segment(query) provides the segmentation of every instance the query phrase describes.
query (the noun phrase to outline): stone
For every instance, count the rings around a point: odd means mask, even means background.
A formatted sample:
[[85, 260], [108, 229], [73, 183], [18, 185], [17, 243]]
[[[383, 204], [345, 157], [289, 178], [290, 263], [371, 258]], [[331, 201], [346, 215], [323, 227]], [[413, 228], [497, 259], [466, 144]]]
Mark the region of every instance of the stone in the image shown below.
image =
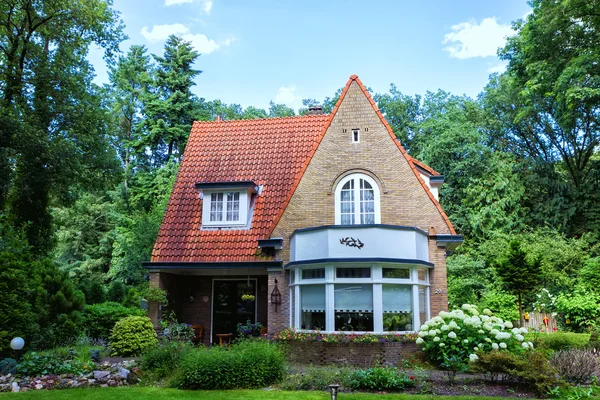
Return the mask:
[[11, 391], [14, 392], [20, 392], [21, 389], [17, 382], [12, 382], [12, 386]]
[[122, 367], [119, 367], [117, 371], [118, 376], [124, 379], [128, 379], [127, 378], [130, 373], [130, 370], [127, 369]]
[[35, 385], [35, 389], [38, 390], [40, 390], [44, 388], [44, 386], [40, 383], [39, 383]]
[[104, 388], [108, 387], [108, 384], [104, 384], [100, 385], [100, 387]]
[[107, 378], [110, 374], [110, 372], [108, 371], [97, 371], [97, 370], [93, 372], [93, 375], [94, 379], [98, 380], [102, 380]]
[[88, 379], [87, 382], [91, 385], [95, 384], [96, 382], [96, 380], [94, 379]]

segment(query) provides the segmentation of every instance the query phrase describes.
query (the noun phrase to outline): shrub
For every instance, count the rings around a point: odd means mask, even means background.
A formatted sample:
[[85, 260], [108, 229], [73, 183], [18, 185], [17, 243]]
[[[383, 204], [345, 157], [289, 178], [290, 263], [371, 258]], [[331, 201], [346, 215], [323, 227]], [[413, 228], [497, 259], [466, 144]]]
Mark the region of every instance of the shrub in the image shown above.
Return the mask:
[[122, 303], [125, 301], [127, 293], [127, 288], [122, 282], [118, 281], [113, 281], [108, 288], [106, 295], [107, 299], [112, 302], [118, 303]]
[[52, 354], [39, 354], [35, 352], [30, 352], [25, 355], [16, 366], [16, 373], [23, 376], [30, 376], [32, 377], [44, 375], [74, 374], [78, 375], [93, 370], [94, 366], [93, 362], [86, 362], [78, 358], [68, 359], [62, 358]]
[[524, 340], [523, 334], [528, 331], [524, 328], [513, 328], [512, 322], [506, 322], [499, 318], [492, 315], [486, 308], [481, 316], [475, 306], [464, 304], [462, 308], [448, 312], [441, 311], [439, 315], [428, 321], [421, 328], [416, 343], [422, 346], [426, 356], [429, 360], [447, 370], [458, 371], [465, 370], [470, 361], [478, 360], [478, 352], [486, 353], [493, 350], [508, 351], [516, 354], [520, 354], [533, 347], [531, 343]]
[[351, 385], [351, 389], [356, 390], [383, 391], [383, 390], [390, 391], [402, 390], [415, 385], [414, 381], [401, 372], [395, 367], [377, 367], [364, 370], [355, 371], [352, 376]]
[[133, 308], [127, 308], [113, 301], [84, 306], [83, 315], [84, 326], [88, 336], [95, 339], [99, 339], [108, 340], [112, 330], [117, 321], [129, 316], [145, 316], [144, 310]]
[[502, 352], [494, 350], [488, 353], [478, 352], [478, 359], [471, 363], [470, 368], [472, 372], [485, 374], [486, 378], [492, 382], [496, 382], [500, 378], [505, 379], [510, 376], [510, 371], [519, 369], [523, 362], [523, 358], [514, 354], [507, 352]]
[[280, 385], [280, 389], [293, 391], [300, 390], [315, 390], [320, 391], [329, 390], [328, 384], [339, 384], [341, 389], [350, 390], [354, 369], [346, 367], [322, 367], [310, 366], [304, 371], [297, 373], [292, 373], [288, 375]]
[[110, 345], [113, 355], [126, 356], [135, 356], [140, 354], [144, 351], [154, 346], [158, 343], [157, 335], [153, 325], [148, 317], [135, 316], [131, 316], [120, 320], [114, 326], [110, 340]]
[[149, 372], [156, 378], [160, 379], [171, 375], [179, 366], [182, 359], [187, 353], [194, 348], [190, 345], [185, 343], [175, 342], [167, 342], [150, 349], [143, 355], [141, 362], [141, 367], [145, 372]]
[[569, 382], [586, 383], [590, 381], [594, 376], [598, 376], [600, 364], [595, 354], [589, 350], [563, 350], [553, 354], [550, 360], [551, 365], [555, 367], [562, 378]]
[[0, 361], [0, 376], [3, 375], [14, 374], [16, 371], [17, 360], [10, 358], [6, 358]]
[[263, 340], [243, 341], [232, 346], [229, 350], [219, 347], [213, 347], [209, 349], [197, 349], [186, 354], [181, 362], [180, 367], [171, 384], [181, 389], [216, 390], [243, 388], [257, 388], [269, 386], [282, 378], [284, 371], [284, 358], [278, 347]]
[[195, 337], [194, 329], [189, 325], [185, 323], [178, 323], [175, 313], [172, 310], [169, 315], [164, 319], [160, 321], [160, 323], [163, 329], [163, 334], [162, 338], [168, 341], [181, 341], [183, 342], [190, 341]]
[[519, 314], [519, 310], [516, 304], [517, 298], [516, 296], [500, 290], [491, 290], [484, 293], [478, 305], [480, 309], [490, 309], [494, 315], [506, 321], [518, 321], [520, 317]]
[[533, 351], [526, 354], [522, 362], [508, 372], [511, 376], [533, 388], [540, 394], [544, 394], [551, 388], [564, 385], [558, 378], [556, 369], [552, 367], [544, 354], [537, 351]]
[[577, 332], [583, 332], [596, 326], [600, 318], [600, 295], [589, 291], [581, 290], [576, 290], [576, 293], [563, 293], [559, 295], [555, 303], [556, 309], [565, 319], [569, 319], [570, 323], [569, 328]]
[[538, 333], [527, 335], [527, 339], [531, 340], [536, 348], [543, 350], [558, 351], [562, 350], [579, 349], [584, 348], [589, 342], [590, 335], [586, 334], [573, 333], [569, 332], [557, 332], [553, 333]]

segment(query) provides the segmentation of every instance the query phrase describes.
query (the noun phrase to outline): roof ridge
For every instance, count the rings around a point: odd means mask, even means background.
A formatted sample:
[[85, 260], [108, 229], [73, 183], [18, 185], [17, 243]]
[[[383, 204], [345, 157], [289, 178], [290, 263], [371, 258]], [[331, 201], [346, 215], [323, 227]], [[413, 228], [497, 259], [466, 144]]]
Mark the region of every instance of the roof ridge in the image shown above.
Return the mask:
[[[457, 234], [447, 215], [443, 210], [418, 172], [413, 162], [409, 159], [410, 155], [406, 151], [397, 139], [390, 126], [369, 93], [360, 80], [357, 75], [352, 75], [349, 80], [342, 94], [344, 95], [352, 81], [355, 81], [359, 86], [368, 100], [381, 121], [386, 128], [390, 136], [405, 158], [412, 170], [415, 176], [418, 180], [428, 196], [443, 218], [452, 234]], [[335, 111], [340, 103], [342, 96], [340, 96], [340, 100], [336, 104]]]
[[205, 120], [194, 120], [193, 123], [205, 124], [222, 123], [242, 122], [251, 121], [273, 121], [286, 119], [303, 118], [320, 118], [327, 117], [331, 114], [314, 114], [310, 115], [299, 115], [279, 117], [252, 118], [246, 119], [224, 120], [219, 121], [215, 120], [203, 121]]

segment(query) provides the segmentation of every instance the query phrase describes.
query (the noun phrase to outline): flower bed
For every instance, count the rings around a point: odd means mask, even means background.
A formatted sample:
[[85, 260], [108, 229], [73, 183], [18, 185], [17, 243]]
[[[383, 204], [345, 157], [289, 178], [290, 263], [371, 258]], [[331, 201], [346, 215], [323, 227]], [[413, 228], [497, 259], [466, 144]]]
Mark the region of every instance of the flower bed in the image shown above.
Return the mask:
[[318, 332], [298, 332], [287, 328], [275, 335], [273, 339], [283, 344], [285, 349], [288, 361], [298, 364], [329, 365], [352, 365], [364, 367], [370, 367], [375, 365], [394, 364], [421, 352], [415, 342], [418, 336], [414, 334], [388, 334], [384, 335], [366, 334], [325, 334]]

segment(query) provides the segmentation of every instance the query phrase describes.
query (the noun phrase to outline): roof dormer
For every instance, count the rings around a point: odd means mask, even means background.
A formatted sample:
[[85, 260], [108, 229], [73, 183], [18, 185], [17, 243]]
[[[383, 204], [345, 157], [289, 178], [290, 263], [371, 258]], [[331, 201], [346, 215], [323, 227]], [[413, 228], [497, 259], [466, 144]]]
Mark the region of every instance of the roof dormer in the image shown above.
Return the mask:
[[235, 181], [231, 182], [200, 182], [195, 184], [195, 188], [200, 191], [199, 196], [203, 200], [202, 221], [202, 228], [225, 228], [248, 229], [251, 223], [252, 211], [254, 205], [253, 196], [259, 194], [262, 188], [251, 181]]

